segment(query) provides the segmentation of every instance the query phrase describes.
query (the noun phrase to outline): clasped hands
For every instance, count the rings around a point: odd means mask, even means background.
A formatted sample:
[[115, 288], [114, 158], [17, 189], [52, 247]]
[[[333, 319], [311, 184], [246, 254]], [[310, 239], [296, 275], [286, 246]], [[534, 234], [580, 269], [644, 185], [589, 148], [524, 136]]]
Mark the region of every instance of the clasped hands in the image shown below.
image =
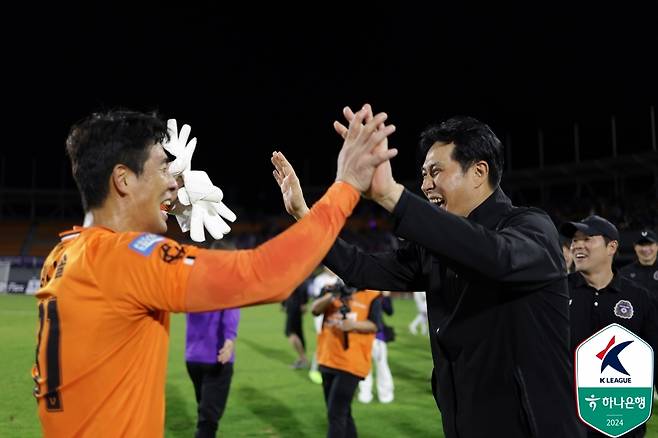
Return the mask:
[[[342, 181], [351, 185], [364, 196], [373, 200], [392, 212], [404, 188], [394, 180], [389, 160], [397, 155], [397, 149], [388, 147], [388, 138], [395, 130], [395, 125], [385, 125], [388, 115], [384, 113], [373, 114], [371, 106], [366, 103], [356, 114], [348, 107], [343, 108], [343, 114], [348, 126], [336, 121], [333, 125], [336, 132], [342, 137], [344, 141], [338, 157], [336, 181]], [[304, 199], [300, 183], [292, 165], [280, 151], [274, 151], [271, 160], [274, 167], [273, 176], [280, 187], [287, 212], [297, 219], [303, 217], [309, 210]]]

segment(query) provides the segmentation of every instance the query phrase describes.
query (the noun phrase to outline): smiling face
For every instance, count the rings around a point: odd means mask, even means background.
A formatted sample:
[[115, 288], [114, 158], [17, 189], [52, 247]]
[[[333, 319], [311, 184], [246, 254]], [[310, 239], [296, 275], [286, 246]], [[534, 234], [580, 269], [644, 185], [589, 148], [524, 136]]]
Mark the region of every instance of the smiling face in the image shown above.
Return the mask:
[[459, 162], [456, 161], [451, 157], [455, 146], [452, 142], [448, 144], [437, 142], [429, 149], [421, 171], [423, 180], [421, 189], [430, 202], [451, 213], [465, 217], [469, 214], [475, 201], [474, 182], [472, 178], [472, 167], [464, 173]]
[[653, 265], [656, 260], [658, 252], [658, 244], [654, 243], [650, 243], [646, 242], [648, 243], [636, 244], [634, 246], [634, 250], [640, 263], [641, 264], [646, 266]]
[[130, 211], [133, 216], [132, 221], [136, 231], [142, 231], [162, 234], [167, 231], [167, 216], [166, 209], [174, 202], [178, 186], [175, 180], [168, 171], [168, 157], [159, 143], [151, 146], [148, 158], [144, 164], [142, 173], [138, 175], [131, 172], [129, 176], [131, 201]]
[[617, 248], [617, 241], [613, 240], [606, 244], [604, 237], [600, 235], [593, 236], [589, 236], [580, 231], [576, 231], [573, 237], [571, 245], [571, 251], [577, 272], [592, 273], [612, 266], [612, 260]]

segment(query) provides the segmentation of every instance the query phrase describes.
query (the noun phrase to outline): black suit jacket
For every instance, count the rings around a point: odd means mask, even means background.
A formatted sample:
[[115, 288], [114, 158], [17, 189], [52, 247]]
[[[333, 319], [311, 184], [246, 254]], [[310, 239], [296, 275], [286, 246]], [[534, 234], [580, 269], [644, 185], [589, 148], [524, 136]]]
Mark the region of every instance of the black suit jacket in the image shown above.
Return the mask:
[[499, 188], [466, 219], [452, 214], [405, 190], [394, 211], [395, 233], [406, 240], [397, 251], [369, 254], [341, 240], [336, 242], [325, 260], [326, 265], [353, 286], [396, 291], [426, 290], [431, 346], [434, 364], [434, 395], [442, 414], [444, 433], [447, 438], [489, 437], [500, 431], [507, 437], [584, 437], [584, 429], [577, 418], [574, 395], [572, 360], [569, 347], [569, 300], [564, 263], [555, 226], [544, 212], [536, 209], [513, 207], [508, 197]]

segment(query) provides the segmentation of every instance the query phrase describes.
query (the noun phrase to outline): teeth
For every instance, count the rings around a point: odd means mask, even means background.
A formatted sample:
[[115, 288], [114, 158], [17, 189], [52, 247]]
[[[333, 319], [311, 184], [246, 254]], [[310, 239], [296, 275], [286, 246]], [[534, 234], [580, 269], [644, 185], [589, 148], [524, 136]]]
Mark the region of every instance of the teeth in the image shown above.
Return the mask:
[[172, 201], [170, 200], [164, 200], [160, 205], [160, 209], [164, 212], [166, 213], [170, 208], [172, 205]]

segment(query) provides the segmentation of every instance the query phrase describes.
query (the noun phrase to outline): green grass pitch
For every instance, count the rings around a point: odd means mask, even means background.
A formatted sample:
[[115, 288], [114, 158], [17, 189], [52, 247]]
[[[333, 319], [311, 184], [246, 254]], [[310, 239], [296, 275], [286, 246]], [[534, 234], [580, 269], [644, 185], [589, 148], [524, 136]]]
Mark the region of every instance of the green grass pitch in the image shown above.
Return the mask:
[[[218, 437], [320, 437], [325, 435], [327, 426], [321, 386], [311, 383], [305, 370], [293, 370], [288, 367], [296, 357], [283, 334], [285, 315], [278, 304], [243, 309], [237, 340], [235, 371], [226, 411], [221, 421]], [[370, 405], [363, 405], [355, 399], [352, 408], [360, 437], [442, 437], [441, 421], [430, 391], [429, 377], [432, 366], [428, 340], [422, 336], [412, 336], [406, 327], [416, 314], [413, 300], [394, 300], [395, 314], [385, 320], [396, 328], [397, 340], [389, 345], [389, 362], [395, 382], [395, 402], [384, 406], [375, 400]], [[26, 296], [0, 295], [0, 437], [37, 437], [41, 435], [33, 397], [30, 371], [34, 358], [36, 319], [35, 298]], [[166, 384], [166, 417], [165, 436], [170, 437], [193, 437], [196, 417], [193, 388], [185, 370], [184, 357], [185, 315], [172, 315], [168, 376]], [[304, 327], [309, 351], [315, 350], [315, 340], [311, 315], [304, 315]], [[648, 437], [658, 438], [658, 422], [653, 415], [648, 424]], [[492, 425], [492, 436], [500, 436], [496, 430], [504, 435], [504, 425]]]

